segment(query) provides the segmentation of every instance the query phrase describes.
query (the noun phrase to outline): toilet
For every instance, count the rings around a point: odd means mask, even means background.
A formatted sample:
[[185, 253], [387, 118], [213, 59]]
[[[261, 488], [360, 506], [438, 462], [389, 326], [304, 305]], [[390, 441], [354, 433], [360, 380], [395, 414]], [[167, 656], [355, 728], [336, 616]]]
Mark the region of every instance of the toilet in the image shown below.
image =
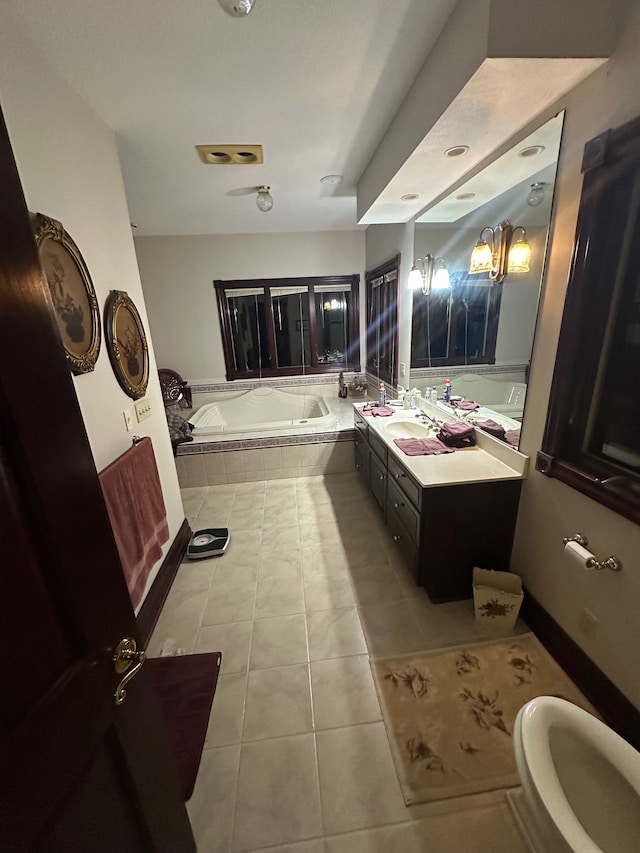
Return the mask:
[[522, 788], [507, 791], [507, 800], [523, 838], [533, 853], [636, 853], [640, 848], [640, 753], [598, 719], [572, 703], [556, 697], [540, 696], [523, 706], [518, 713], [513, 733], [515, 757]]

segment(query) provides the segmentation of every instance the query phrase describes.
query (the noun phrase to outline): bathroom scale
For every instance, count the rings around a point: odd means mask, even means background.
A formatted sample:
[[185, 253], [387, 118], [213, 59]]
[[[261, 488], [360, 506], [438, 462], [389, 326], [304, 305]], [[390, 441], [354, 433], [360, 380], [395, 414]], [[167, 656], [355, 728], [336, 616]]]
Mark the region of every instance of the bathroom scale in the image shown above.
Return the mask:
[[202, 559], [222, 555], [228, 546], [230, 538], [230, 533], [228, 528], [212, 528], [199, 530], [194, 533], [187, 548], [187, 557], [190, 559]]

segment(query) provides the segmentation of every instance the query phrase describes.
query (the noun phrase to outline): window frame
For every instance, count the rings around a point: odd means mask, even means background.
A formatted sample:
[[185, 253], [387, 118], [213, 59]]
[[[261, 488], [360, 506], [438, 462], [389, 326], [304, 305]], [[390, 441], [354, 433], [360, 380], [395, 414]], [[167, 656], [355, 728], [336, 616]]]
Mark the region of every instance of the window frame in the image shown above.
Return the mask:
[[[226, 370], [226, 379], [230, 381], [266, 377], [277, 377], [360, 371], [359, 310], [359, 274], [348, 275], [236, 280], [214, 280], [213, 284], [215, 289]], [[250, 370], [238, 370], [235, 365], [230, 313], [227, 290], [263, 290], [269, 359], [270, 365]], [[309, 314], [309, 334], [311, 357], [311, 364], [307, 365], [278, 368], [271, 366], [277, 362], [276, 339], [271, 290], [286, 287], [306, 288]], [[346, 362], [334, 365], [318, 363], [317, 354], [317, 320], [315, 310], [315, 288], [350, 285], [350, 290], [346, 292], [348, 307], [348, 334]]]
[[448, 319], [448, 353], [455, 352], [457, 328], [456, 319], [463, 303], [461, 296], [465, 288], [480, 287], [487, 289], [486, 321], [486, 339], [485, 354], [481, 356], [450, 355], [430, 358], [420, 358], [414, 355], [413, 342], [418, 340], [419, 319], [422, 303], [426, 306], [428, 300], [432, 298], [432, 292], [425, 295], [419, 290], [413, 292], [412, 319], [412, 328], [411, 369], [451, 366], [464, 366], [491, 365], [495, 364], [495, 359], [503, 284], [499, 282], [493, 282], [480, 276], [466, 274], [459, 276], [460, 280], [456, 282], [452, 273], [451, 280]]
[[[365, 273], [366, 293], [366, 364], [367, 372], [394, 386], [398, 385], [399, 333], [398, 310], [400, 264], [401, 255], [397, 254], [392, 259]], [[382, 323], [370, 324], [368, 319], [371, 317], [374, 282], [384, 277], [388, 280], [382, 284], [392, 284], [396, 286], [388, 289], [385, 298], [386, 312]], [[373, 360], [373, 353], [377, 351], [374, 335], [382, 325], [384, 339], [391, 343], [389, 362], [381, 369]]]
[[[625, 234], [625, 224], [630, 216], [634, 180], [640, 182], [640, 117], [618, 128], [606, 131], [585, 144], [582, 167], [584, 176], [571, 266], [542, 448], [536, 459], [536, 468], [546, 475], [557, 479], [636, 523], [640, 523], [640, 473], [587, 449], [589, 425], [598, 414], [592, 412], [592, 403], [607, 330], [619, 315], [609, 317], [614, 284], [619, 273], [620, 254]], [[640, 222], [640, 206], [635, 209], [636, 231]], [[621, 287], [631, 287], [629, 279]]]

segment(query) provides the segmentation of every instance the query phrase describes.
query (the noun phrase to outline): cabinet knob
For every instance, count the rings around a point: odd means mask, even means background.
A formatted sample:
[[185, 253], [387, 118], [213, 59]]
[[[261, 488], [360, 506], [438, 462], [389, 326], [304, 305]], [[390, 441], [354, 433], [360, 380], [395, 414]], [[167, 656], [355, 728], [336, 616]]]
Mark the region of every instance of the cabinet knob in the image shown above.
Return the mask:
[[360, 469], [362, 467], [361, 464], [357, 464], [355, 465], [356, 469]]
[[396, 508], [405, 506], [405, 503], [403, 502], [397, 503], [399, 502], [394, 502], [393, 506]]
[[380, 475], [379, 479], [382, 481], [385, 479], [385, 475]]
[[402, 537], [399, 535], [393, 535], [393, 540], [397, 542], [401, 540]]
[[395, 478], [398, 479], [403, 478], [407, 475], [397, 473], [396, 475], [395, 473]]

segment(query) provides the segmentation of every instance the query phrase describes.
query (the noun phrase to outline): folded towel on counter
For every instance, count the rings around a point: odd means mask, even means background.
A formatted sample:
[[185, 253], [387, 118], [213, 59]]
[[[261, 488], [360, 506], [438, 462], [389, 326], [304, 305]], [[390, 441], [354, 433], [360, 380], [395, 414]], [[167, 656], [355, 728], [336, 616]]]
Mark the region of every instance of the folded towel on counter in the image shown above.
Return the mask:
[[510, 445], [516, 448], [519, 446], [521, 429], [513, 429], [505, 431], [505, 441]]
[[474, 429], [471, 425], [462, 422], [446, 423], [445, 421], [442, 425], [436, 437], [450, 447], [462, 448], [472, 446], [476, 444]]
[[394, 439], [394, 443], [407, 455], [413, 456], [428, 455], [437, 455], [454, 452], [454, 449], [445, 445], [438, 438], [428, 438], [424, 439], [420, 438], [403, 438], [398, 439]]
[[390, 407], [384, 406], [378, 406], [372, 410], [372, 415], [382, 417], [390, 416], [394, 414], [394, 409]]
[[459, 409], [464, 410], [471, 411], [476, 410], [480, 407], [478, 403], [471, 401], [462, 401], [454, 402], [454, 406]]
[[475, 421], [474, 425], [486, 432], [501, 440], [505, 440], [505, 430], [503, 426], [491, 419], [487, 419], [480, 421]]

